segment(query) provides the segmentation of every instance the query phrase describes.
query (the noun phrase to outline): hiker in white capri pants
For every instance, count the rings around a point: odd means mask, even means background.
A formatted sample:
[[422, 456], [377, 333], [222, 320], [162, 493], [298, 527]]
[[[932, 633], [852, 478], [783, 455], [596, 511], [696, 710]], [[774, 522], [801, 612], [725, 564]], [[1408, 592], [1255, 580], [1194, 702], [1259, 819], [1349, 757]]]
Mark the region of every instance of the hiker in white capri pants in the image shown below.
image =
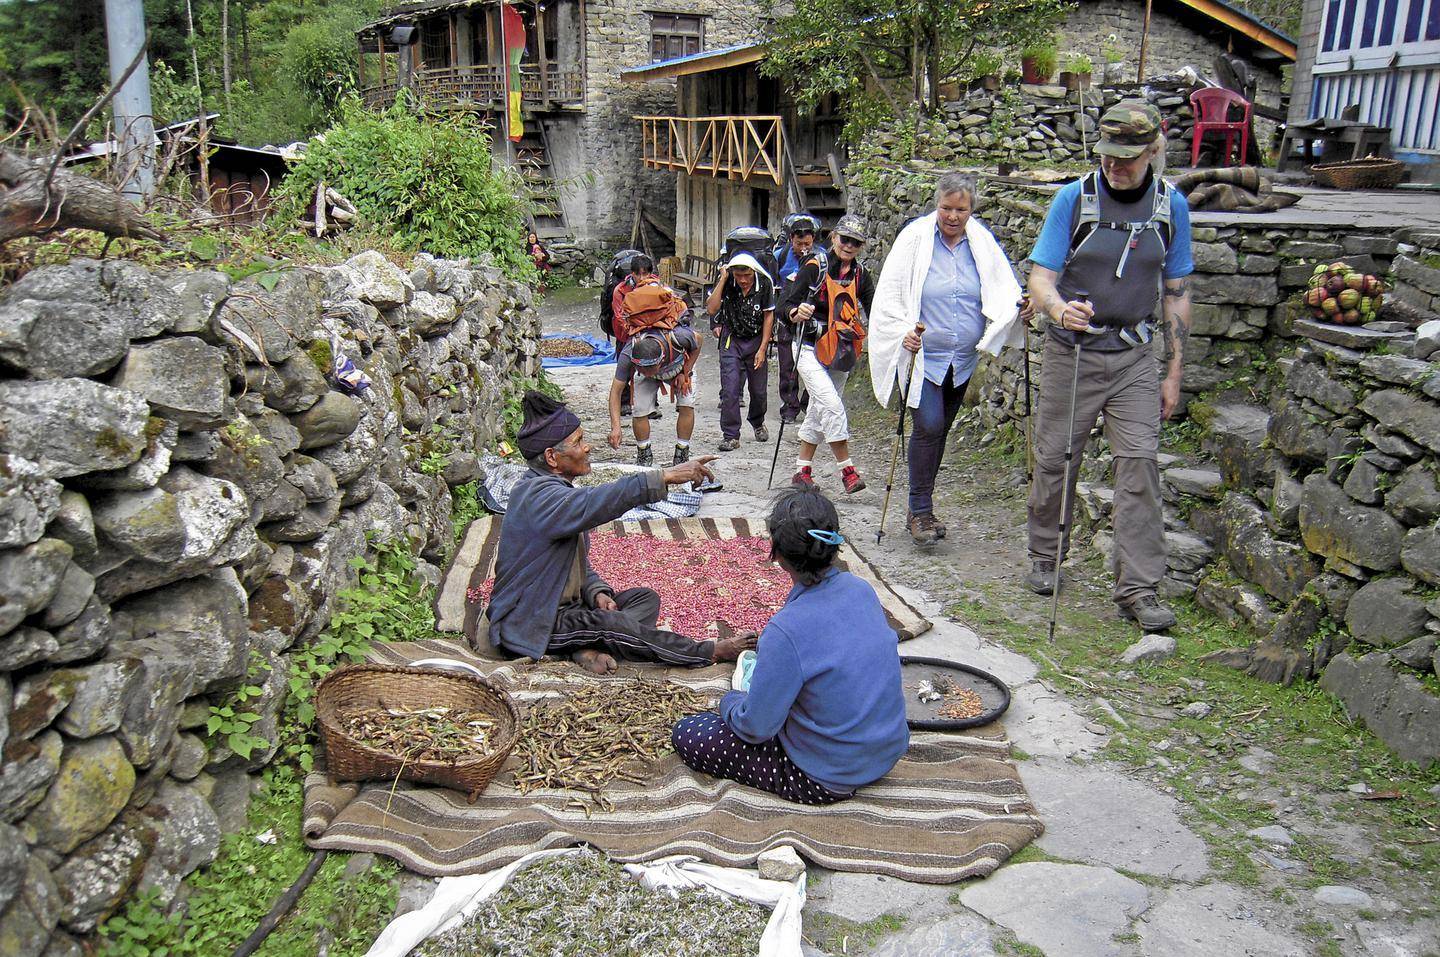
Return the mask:
[[843, 389], [849, 373], [824, 367], [816, 357], [814, 344], [825, 332], [834, 298], [832, 291], [847, 291], [860, 304], [863, 314], [868, 314], [873, 302], [875, 283], [857, 259], [866, 242], [864, 223], [858, 216], [846, 215], [831, 232], [833, 252], [823, 277], [816, 261], [807, 262], [791, 283], [784, 314], [798, 326], [795, 337], [800, 346], [796, 367], [809, 399], [804, 421], [798, 429], [800, 444], [792, 485], [813, 485], [812, 467], [814, 454], [821, 441], [829, 444], [840, 467], [846, 493], [864, 490], [865, 482], [848, 456], [848, 418], [843, 400]]

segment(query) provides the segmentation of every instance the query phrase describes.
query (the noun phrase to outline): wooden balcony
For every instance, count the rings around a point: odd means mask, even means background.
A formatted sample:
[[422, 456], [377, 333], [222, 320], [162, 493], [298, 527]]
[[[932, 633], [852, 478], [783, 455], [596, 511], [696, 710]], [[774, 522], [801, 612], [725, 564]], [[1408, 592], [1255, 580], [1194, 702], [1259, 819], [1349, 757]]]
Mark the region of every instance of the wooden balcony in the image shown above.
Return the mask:
[[[423, 104], [430, 110], [496, 110], [502, 108], [504, 101], [504, 68], [497, 65], [473, 65], [419, 70], [412, 75], [411, 86]], [[583, 78], [578, 66], [547, 65], [542, 73], [541, 66], [529, 64], [520, 66], [520, 88], [523, 106], [530, 109], [583, 106]], [[380, 82], [368, 84], [361, 90], [364, 103], [371, 109], [384, 109], [394, 103], [399, 85], [394, 75]]]
[[663, 116], [636, 116], [642, 125], [643, 161], [647, 168], [682, 171], [689, 174], [743, 181], [758, 179], [769, 180], [778, 186], [785, 186], [787, 163], [784, 130], [781, 116], [754, 116], [693, 117]]

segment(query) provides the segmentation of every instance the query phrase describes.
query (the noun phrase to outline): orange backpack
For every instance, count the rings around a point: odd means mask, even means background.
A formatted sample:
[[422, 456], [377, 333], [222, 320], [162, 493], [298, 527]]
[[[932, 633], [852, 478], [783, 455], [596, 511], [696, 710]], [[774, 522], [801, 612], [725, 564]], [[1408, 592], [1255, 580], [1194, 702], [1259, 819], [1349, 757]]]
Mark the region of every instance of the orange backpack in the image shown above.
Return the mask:
[[622, 337], [627, 341], [641, 331], [648, 329], [671, 330], [678, 325], [687, 308], [683, 299], [676, 295], [673, 290], [658, 281], [654, 280], [637, 286], [625, 294], [622, 300], [623, 316], [616, 317], [617, 340]]
[[815, 357], [825, 368], [840, 372], [849, 372], [854, 368], [863, 349], [867, 332], [861, 318], [861, 310], [857, 295], [860, 279], [860, 267], [856, 263], [852, 279], [843, 283], [827, 274], [824, 281], [825, 297], [829, 306], [828, 318], [825, 329], [815, 344]]

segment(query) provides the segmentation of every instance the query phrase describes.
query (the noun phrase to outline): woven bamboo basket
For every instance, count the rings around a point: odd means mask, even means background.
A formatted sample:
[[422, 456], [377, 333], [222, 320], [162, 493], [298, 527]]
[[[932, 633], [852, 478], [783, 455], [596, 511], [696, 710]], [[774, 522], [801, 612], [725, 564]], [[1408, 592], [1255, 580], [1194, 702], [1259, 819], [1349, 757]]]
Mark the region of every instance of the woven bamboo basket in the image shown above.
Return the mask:
[[1361, 159], [1310, 166], [1310, 171], [1320, 185], [1343, 190], [1368, 189], [1389, 189], [1398, 185], [1403, 178], [1405, 167], [1401, 161], [1371, 156]]
[[[465, 792], [470, 803], [484, 790], [516, 744], [520, 722], [519, 712], [509, 695], [491, 680], [473, 675], [389, 665], [363, 663], [338, 668], [323, 679], [316, 691], [316, 713], [326, 748], [328, 774], [335, 780], [404, 780], [447, 787]], [[416, 708], [447, 707], [463, 710], [479, 710], [498, 720], [491, 739], [492, 748], [486, 753], [453, 762], [406, 760], [404, 756], [366, 745], [342, 731], [337, 718], [343, 710], [374, 708]]]

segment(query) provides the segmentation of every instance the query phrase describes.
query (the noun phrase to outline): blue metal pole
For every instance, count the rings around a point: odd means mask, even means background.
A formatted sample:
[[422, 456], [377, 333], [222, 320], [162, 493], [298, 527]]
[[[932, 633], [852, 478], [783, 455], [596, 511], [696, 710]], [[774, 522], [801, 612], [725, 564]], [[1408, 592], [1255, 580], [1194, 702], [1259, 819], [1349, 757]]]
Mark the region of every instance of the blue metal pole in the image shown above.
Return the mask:
[[[154, 120], [152, 112], [148, 62], [143, 61], [117, 91], [112, 103], [120, 149], [116, 157], [116, 167], [124, 177], [122, 192], [133, 201], [140, 202], [153, 193], [156, 160]], [[119, 79], [145, 43], [144, 0], [105, 0], [110, 80], [112, 84]]]

